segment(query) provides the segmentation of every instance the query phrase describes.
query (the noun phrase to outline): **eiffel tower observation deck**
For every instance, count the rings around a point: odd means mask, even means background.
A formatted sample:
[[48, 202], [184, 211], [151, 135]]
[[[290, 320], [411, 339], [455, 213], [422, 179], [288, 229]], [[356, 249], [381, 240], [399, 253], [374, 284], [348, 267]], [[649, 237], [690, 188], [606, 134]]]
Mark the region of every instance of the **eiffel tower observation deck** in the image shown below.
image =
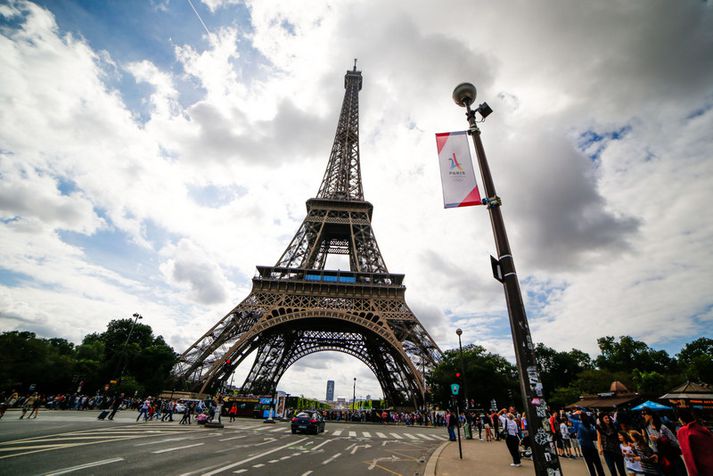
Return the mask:
[[[172, 373], [187, 387], [202, 393], [219, 388], [249, 355], [256, 351], [256, 357], [241, 392], [258, 395], [273, 395], [284, 372], [301, 358], [316, 352], [337, 351], [354, 356], [370, 368], [378, 380], [389, 404], [406, 407], [422, 407], [425, 401], [426, 388], [424, 374], [433, 368], [440, 357], [439, 348], [406, 304], [405, 297], [404, 275], [390, 273], [380, 252], [371, 224], [373, 205], [364, 200], [360, 166], [358, 95], [364, 79], [355, 66], [345, 74], [345, 93], [336, 132], [327, 167], [316, 197], [306, 201], [307, 213], [298, 231], [274, 266], [258, 266], [250, 294], [181, 355]], [[349, 271], [325, 269], [328, 255], [344, 255], [349, 257]]]

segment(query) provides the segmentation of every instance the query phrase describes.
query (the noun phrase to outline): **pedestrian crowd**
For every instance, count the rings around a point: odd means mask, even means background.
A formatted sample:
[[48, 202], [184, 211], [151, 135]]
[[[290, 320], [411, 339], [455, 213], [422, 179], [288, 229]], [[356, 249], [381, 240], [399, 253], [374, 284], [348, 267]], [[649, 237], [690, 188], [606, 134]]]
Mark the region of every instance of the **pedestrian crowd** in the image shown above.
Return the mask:
[[[677, 421], [650, 410], [635, 412], [596, 413], [581, 409], [553, 411], [545, 422], [550, 430], [548, 438], [551, 452], [555, 453], [561, 458], [582, 458], [591, 476], [605, 476], [604, 465], [611, 476], [649, 475], [654, 476], [713, 476], [713, 435], [709, 429], [698, 421], [689, 409], [677, 409]], [[450, 411], [444, 413], [450, 441], [456, 441], [456, 433], [462, 426], [466, 440], [475, 437], [488, 443], [504, 439], [512, 458], [511, 466], [517, 467], [521, 465], [521, 459], [532, 457], [526, 416], [512, 407], [498, 411], [468, 411], [460, 415]]]

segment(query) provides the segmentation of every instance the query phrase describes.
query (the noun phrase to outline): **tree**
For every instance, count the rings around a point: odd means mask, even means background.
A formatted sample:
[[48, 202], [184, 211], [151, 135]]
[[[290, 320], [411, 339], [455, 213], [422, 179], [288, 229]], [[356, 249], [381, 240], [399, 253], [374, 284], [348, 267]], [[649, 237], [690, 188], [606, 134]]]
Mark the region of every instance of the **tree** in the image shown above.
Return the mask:
[[631, 373], [635, 369], [642, 371], [656, 371], [662, 374], [670, 373], [676, 371], [676, 361], [669, 356], [667, 352], [662, 350], [658, 351], [651, 348], [644, 342], [636, 340], [629, 336], [620, 336], [618, 343], [614, 337], [608, 336], [596, 339], [601, 352], [595, 361], [598, 368], [614, 372], [624, 372]]
[[[475, 400], [476, 406], [487, 407], [491, 399], [495, 399], [499, 405], [519, 404], [519, 394], [517, 372], [514, 366], [500, 355], [486, 352], [484, 347], [473, 344], [463, 347], [463, 378], [469, 399]], [[450, 407], [451, 391], [450, 385], [455, 382], [457, 372], [461, 372], [461, 355], [458, 349], [445, 351], [441, 360], [429, 377], [429, 382], [431, 386], [433, 402], [443, 408]]]
[[539, 342], [536, 348], [536, 358], [541, 381], [544, 388], [545, 398], [549, 400], [554, 394], [556, 389], [567, 387], [574, 381], [578, 374], [585, 370], [593, 369], [593, 363], [591, 357], [586, 353], [576, 349], [566, 352], [559, 352]]
[[691, 381], [702, 383], [713, 384], [713, 339], [702, 337], [685, 345], [677, 356], [679, 363], [682, 368], [686, 378]]

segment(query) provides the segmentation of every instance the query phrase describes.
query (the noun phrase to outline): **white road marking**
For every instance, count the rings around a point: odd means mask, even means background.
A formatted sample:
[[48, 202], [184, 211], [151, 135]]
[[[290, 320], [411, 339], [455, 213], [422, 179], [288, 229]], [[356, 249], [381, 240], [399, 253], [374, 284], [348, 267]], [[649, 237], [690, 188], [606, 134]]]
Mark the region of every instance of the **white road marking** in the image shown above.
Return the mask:
[[277, 427], [279, 428], [271, 429], [270, 432], [274, 432], [285, 431], [285, 429], [281, 427]]
[[144, 446], [158, 444], [175, 441], [180, 441], [185, 440], [189, 437], [182, 437], [178, 438], [169, 438], [167, 439], [150, 442], [138, 444], [133, 445], [137, 447]]
[[202, 476], [210, 476], [254, 460], [275, 452], [302, 442], [303, 441], [307, 440], [307, 438], [302, 438], [302, 439], [294, 441], [290, 443], [270, 450], [265, 452], [243, 460], [221, 467], [209, 472], [203, 474]]
[[340, 456], [341, 454], [342, 453], [337, 453], [328, 459], [322, 462], [322, 465], [325, 465], [329, 463]]
[[391, 436], [395, 438], [400, 440], [404, 438], [398, 434], [394, 433], [390, 433]]
[[306, 472], [301, 475], [302, 476], [307, 476], [313, 473], [313, 472], [314, 471], [310, 470]]
[[405, 433], [404, 435], [410, 439], [412, 440], [416, 440], [419, 439], [415, 436], [409, 433]]
[[422, 438], [431, 441], [433, 441], [433, 438], [430, 436], [423, 434], [417, 434]]
[[260, 463], [262, 464], [258, 464], [251, 466], [254, 468], [259, 468], [265, 466], [265, 464], [264, 464]]
[[245, 435], [241, 435], [243, 436], [238, 436], [221, 439], [218, 441], [222, 442], [225, 441], [229, 441], [237, 439], [245, 438], [247, 436]]
[[367, 444], [363, 445], [357, 445], [352, 449], [351, 453], [352, 455], [355, 454], [358, 449], [363, 447], [363, 448], [367, 449], [371, 447], [371, 445]]
[[255, 427], [254, 431], [261, 431], [266, 430], [271, 428], [272, 427], [264, 426], [259, 428]]
[[352, 443], [352, 444], [346, 447], [345, 450], [348, 450], [357, 445], [355, 444], [357, 443]]
[[362, 432], [363, 436], [369, 438], [371, 437], [371, 434], [368, 432]]
[[276, 459], [268, 461], [268, 463], [276, 463], [280, 461], [279, 459]]
[[376, 432], [376, 434], [379, 438], [386, 439], [387, 437], [384, 433], [380, 432]]
[[358, 434], [354, 431], [349, 431], [349, 437], [356, 437], [357, 435]]
[[327, 439], [329, 440], [326, 440], [322, 443], [318, 445], [311, 448], [311, 451], [313, 451], [323, 446], [332, 441], [334, 440], [330, 439]]
[[233, 472], [237, 474], [249, 471], [246, 469], [239, 469], [241, 470], [235, 470], [237, 471]]
[[301, 454], [299, 453], [294, 453], [291, 455], [287, 455], [280, 458], [280, 460], [283, 460], [288, 459], [292, 457]]
[[151, 452], [153, 453], [151, 454], [160, 454], [173, 451], [204, 445], [206, 443], [195, 443], [197, 444], [187, 445], [185, 446], [166, 449]]
[[444, 441], [448, 440], [448, 438], [444, 436], [440, 435], [431, 435], [431, 437]]
[[342, 435], [340, 434], [344, 431], [342, 430], [336, 430], [333, 432], [333, 436], [337, 436]]
[[88, 468], [109, 464], [125, 460], [122, 458], [113, 458], [111, 459], [103, 460], [76, 466], [66, 468], [55, 471], [50, 473], [46, 473], [45, 476], [52, 476], [65, 474], [76, 471]]

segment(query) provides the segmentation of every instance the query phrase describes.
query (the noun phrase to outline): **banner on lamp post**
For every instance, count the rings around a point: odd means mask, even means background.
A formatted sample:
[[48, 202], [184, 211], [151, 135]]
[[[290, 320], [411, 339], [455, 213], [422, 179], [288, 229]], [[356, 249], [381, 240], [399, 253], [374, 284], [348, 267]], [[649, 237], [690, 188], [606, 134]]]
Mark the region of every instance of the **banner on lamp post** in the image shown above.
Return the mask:
[[450, 208], [481, 205], [482, 203], [473, 167], [467, 135], [466, 131], [458, 131], [445, 133], [436, 133], [436, 139], [440, 171], [443, 190], [444, 208]]

